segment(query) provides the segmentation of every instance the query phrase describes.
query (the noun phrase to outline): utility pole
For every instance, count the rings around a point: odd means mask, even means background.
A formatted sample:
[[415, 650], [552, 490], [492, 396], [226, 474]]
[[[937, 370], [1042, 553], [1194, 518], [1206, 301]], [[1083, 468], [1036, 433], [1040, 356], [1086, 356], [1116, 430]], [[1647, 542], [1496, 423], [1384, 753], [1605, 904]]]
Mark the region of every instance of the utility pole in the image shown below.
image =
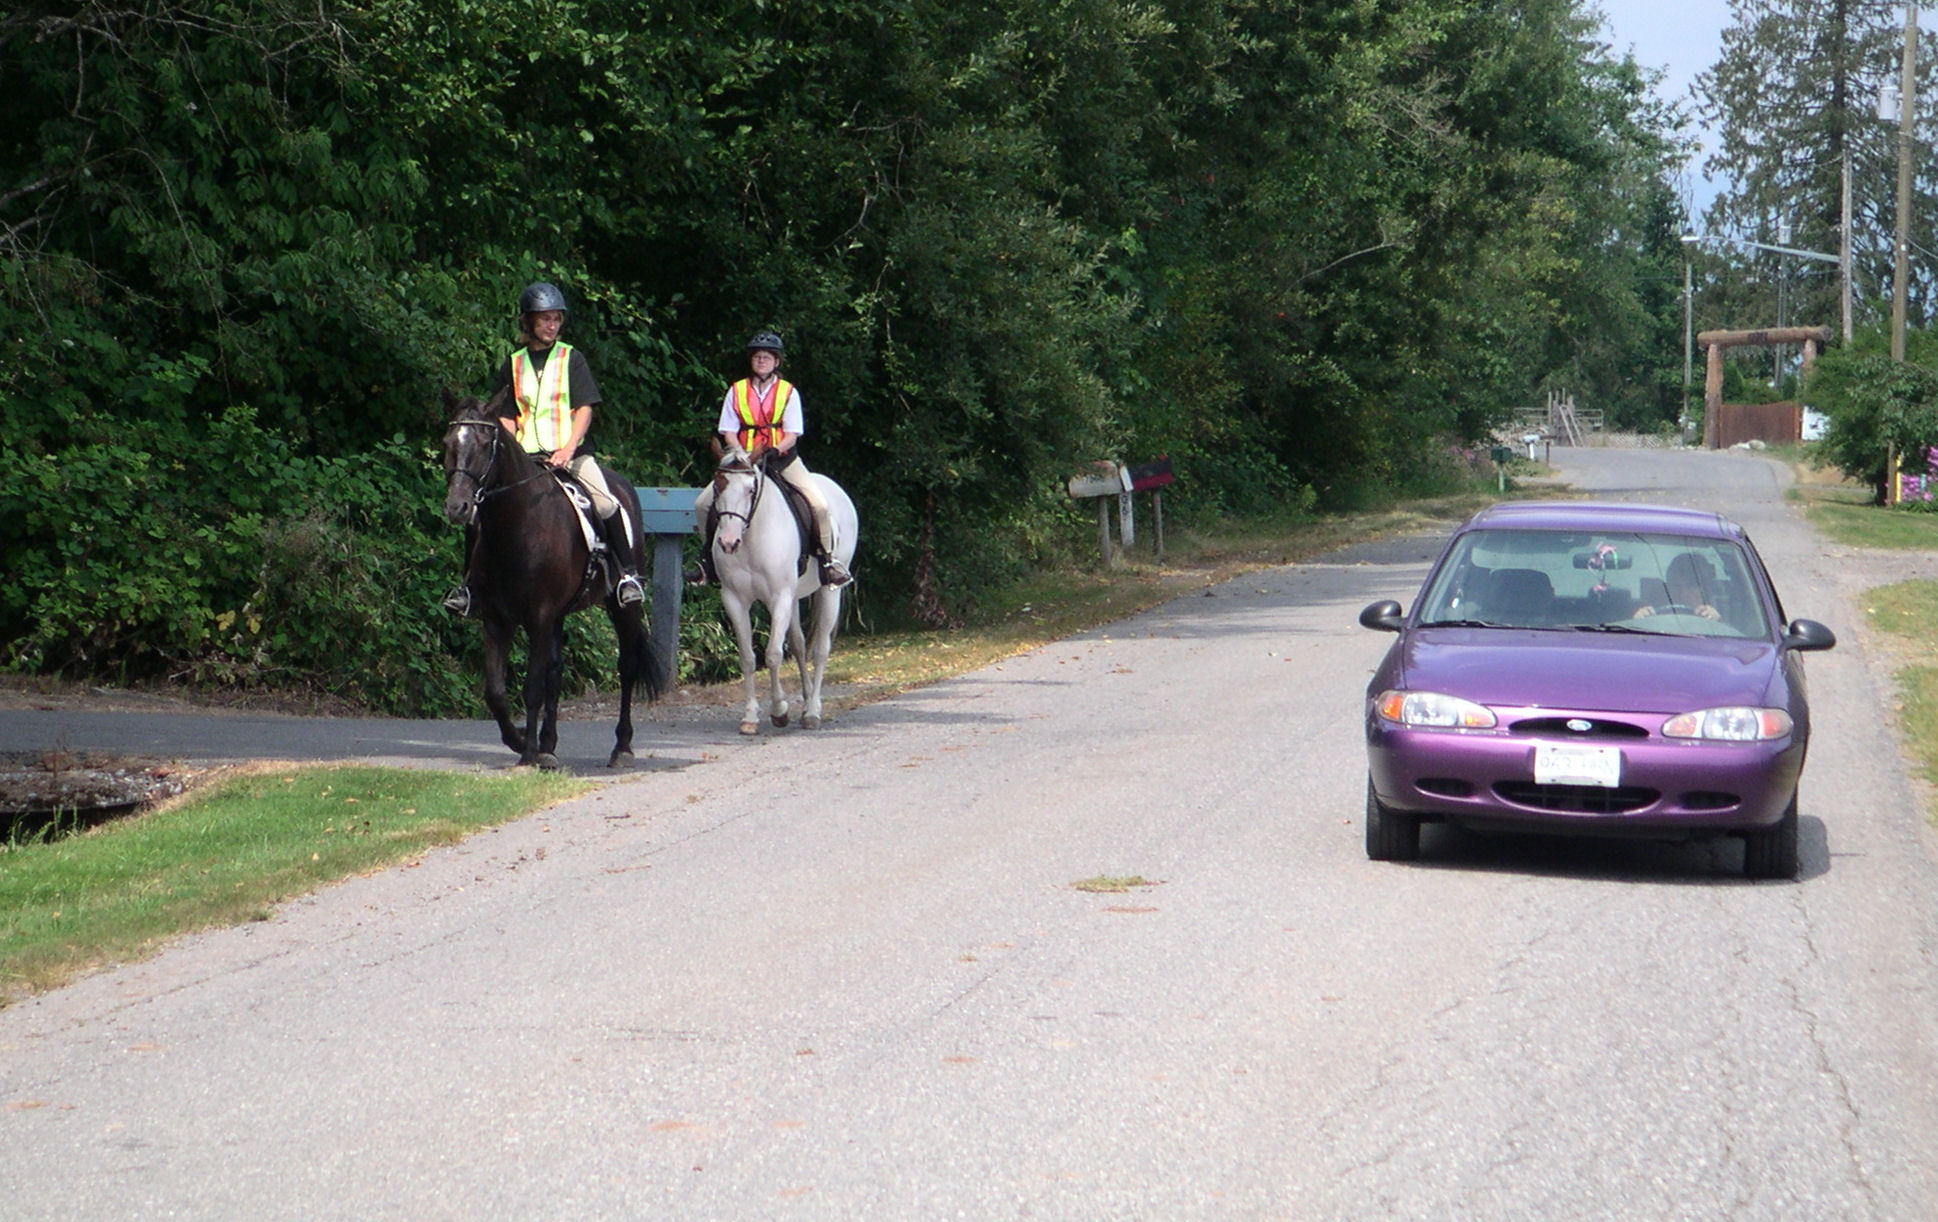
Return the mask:
[[1914, 117], [1916, 101], [1915, 54], [1917, 35], [1917, 6], [1907, 3], [1902, 48], [1899, 99], [1898, 164], [1896, 208], [1895, 253], [1890, 350], [1891, 359], [1901, 361], [1905, 358], [1908, 285], [1908, 255], [1913, 173]]
[[1684, 363], [1681, 411], [1678, 421], [1678, 442], [1687, 441], [1693, 362], [1693, 292], [1692, 269], [1693, 249], [1699, 239], [1693, 235], [1681, 236], [1685, 267], [1683, 294], [1684, 334]]
[[1841, 156], [1841, 197], [1839, 258], [1841, 289], [1841, 331], [1843, 344], [1848, 350], [1853, 340], [1853, 304], [1851, 278], [1852, 266], [1851, 221], [1852, 195], [1851, 155], [1847, 142]]
[[[1914, 140], [1914, 117], [1916, 106], [1915, 51], [1917, 35], [1917, 6], [1907, 3], [1901, 63], [1894, 276], [1890, 352], [1893, 361], [1904, 361], [1906, 353], [1909, 227], [1911, 208]], [[1887, 457], [1885, 501], [1888, 506], [1898, 501], [1898, 457], [1893, 446]]]

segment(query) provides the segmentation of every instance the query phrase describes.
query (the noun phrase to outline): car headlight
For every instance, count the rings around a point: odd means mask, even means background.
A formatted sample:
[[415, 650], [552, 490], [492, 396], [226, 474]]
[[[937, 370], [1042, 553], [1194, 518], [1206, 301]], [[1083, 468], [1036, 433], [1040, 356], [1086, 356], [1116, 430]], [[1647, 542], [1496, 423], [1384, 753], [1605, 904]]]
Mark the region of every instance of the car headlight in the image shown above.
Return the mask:
[[1493, 728], [1498, 722], [1492, 710], [1474, 702], [1453, 696], [1430, 692], [1386, 691], [1375, 702], [1376, 713], [1382, 720], [1412, 727]]
[[1779, 709], [1737, 706], [1716, 708], [1682, 714], [1667, 720], [1662, 729], [1664, 736], [1672, 738], [1751, 742], [1773, 740], [1790, 735], [1794, 723], [1787, 712]]

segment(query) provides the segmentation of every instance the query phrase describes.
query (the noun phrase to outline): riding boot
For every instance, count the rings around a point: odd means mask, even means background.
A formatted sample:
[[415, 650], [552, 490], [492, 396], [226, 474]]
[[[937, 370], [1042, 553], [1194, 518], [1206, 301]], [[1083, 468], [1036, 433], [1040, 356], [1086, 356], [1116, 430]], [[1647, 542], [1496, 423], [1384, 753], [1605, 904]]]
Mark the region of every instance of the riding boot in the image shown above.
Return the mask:
[[621, 607], [637, 606], [645, 602], [645, 591], [640, 578], [632, 565], [633, 548], [629, 539], [623, 512], [616, 512], [600, 522], [600, 532], [606, 544], [606, 550], [618, 574], [613, 593]]
[[714, 568], [711, 549], [718, 518], [709, 511], [702, 540], [702, 547], [697, 557], [684, 574], [685, 583], [695, 589], [718, 583], [718, 575]]
[[813, 516], [816, 536], [816, 553], [819, 564], [820, 581], [825, 587], [836, 588], [847, 584], [852, 578], [846, 567], [834, 553], [830, 542], [832, 533], [824, 508], [818, 508]]

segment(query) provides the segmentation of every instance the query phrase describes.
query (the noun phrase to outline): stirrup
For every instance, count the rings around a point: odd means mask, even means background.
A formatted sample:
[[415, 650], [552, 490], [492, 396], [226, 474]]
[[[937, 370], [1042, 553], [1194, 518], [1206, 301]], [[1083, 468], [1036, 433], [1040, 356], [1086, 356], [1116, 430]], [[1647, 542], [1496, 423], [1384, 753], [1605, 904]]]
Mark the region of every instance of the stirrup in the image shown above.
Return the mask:
[[638, 606], [645, 601], [645, 593], [643, 585], [639, 577], [631, 573], [623, 573], [615, 588], [614, 592], [618, 605], [622, 607]]
[[470, 617], [473, 609], [473, 598], [467, 584], [460, 584], [452, 589], [443, 599], [442, 604], [445, 609], [460, 617]]
[[696, 560], [685, 572], [684, 579], [687, 585], [697, 588], [704, 587], [709, 584], [711, 578], [706, 565], [703, 561]]
[[820, 580], [823, 585], [833, 588], [843, 586], [851, 581], [851, 575], [838, 558], [830, 556], [820, 562]]

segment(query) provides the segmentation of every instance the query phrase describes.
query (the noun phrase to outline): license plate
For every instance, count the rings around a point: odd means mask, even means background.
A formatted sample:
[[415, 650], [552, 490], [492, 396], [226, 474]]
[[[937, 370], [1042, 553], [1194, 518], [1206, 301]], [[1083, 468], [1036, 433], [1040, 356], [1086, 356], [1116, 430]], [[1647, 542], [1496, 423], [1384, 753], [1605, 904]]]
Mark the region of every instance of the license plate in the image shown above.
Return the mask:
[[1534, 772], [1536, 784], [1587, 785], [1612, 788], [1620, 785], [1621, 754], [1619, 748], [1570, 745], [1538, 744], [1535, 749]]

